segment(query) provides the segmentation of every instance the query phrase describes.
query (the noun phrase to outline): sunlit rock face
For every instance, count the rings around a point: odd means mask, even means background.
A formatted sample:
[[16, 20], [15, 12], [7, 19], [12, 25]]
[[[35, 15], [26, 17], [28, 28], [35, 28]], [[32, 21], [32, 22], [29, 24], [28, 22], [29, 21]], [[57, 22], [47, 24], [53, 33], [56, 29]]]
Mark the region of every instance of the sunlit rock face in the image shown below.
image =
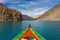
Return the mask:
[[6, 20], [10, 19], [8, 20], [17, 21], [22, 20], [22, 16], [21, 12], [15, 11], [17, 10], [10, 9], [7, 10], [8, 12], [7, 11], [8, 15], [8, 19]]
[[17, 11], [16, 10], [7, 8], [4, 4], [0, 3], [0, 21], [18, 21], [22, 20], [22, 16], [21, 12]]
[[56, 5], [51, 9], [39, 17], [38, 20], [60, 20], [60, 3]]

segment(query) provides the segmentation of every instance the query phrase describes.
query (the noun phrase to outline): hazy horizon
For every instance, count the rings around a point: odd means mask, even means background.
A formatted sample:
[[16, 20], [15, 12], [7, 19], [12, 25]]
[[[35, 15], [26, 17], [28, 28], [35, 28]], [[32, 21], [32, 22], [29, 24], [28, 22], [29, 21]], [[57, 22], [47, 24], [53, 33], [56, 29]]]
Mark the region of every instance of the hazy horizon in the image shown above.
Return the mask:
[[33, 17], [40, 15], [42, 15], [42, 14], [50, 9], [55, 5], [60, 2], [60, 0], [0, 0], [0, 2], [4, 4], [9, 8], [11, 8], [19, 11], [23, 13], [21, 14], [23, 14]]

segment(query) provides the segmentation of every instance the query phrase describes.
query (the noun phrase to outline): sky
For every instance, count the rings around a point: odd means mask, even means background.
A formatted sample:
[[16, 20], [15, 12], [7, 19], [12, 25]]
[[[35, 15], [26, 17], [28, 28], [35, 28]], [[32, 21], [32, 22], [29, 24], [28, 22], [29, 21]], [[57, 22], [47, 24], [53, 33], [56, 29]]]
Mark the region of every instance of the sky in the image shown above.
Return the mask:
[[38, 17], [38, 16], [43, 14], [47, 11], [49, 10], [55, 5], [60, 2], [60, 0], [0, 0], [0, 2], [4, 4], [9, 8], [17, 10], [21, 12], [22, 14], [27, 15], [33, 17]]

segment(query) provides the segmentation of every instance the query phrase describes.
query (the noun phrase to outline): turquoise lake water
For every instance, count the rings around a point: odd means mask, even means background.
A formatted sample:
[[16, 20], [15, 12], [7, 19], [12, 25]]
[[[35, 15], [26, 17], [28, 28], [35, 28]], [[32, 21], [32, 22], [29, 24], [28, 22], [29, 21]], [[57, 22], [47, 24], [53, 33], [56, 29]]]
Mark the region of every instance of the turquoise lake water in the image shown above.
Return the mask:
[[24, 21], [12, 22], [0, 22], [0, 40], [11, 40], [21, 32], [25, 29], [28, 28], [28, 25], [31, 24], [31, 27], [34, 29], [40, 34], [47, 40], [60, 40], [60, 21], [40, 21], [36, 20], [34, 21], [30, 20], [32, 21]]

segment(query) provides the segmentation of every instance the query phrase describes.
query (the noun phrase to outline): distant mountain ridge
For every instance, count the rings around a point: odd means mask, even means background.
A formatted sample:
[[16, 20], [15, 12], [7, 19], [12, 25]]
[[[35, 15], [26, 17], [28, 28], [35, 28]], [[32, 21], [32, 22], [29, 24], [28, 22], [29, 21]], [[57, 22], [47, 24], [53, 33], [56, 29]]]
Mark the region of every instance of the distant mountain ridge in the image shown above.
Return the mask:
[[36, 19], [41, 20], [60, 20], [60, 3], [56, 5], [51, 9]]
[[22, 20], [33, 20], [35, 19], [26, 15], [22, 15]]

